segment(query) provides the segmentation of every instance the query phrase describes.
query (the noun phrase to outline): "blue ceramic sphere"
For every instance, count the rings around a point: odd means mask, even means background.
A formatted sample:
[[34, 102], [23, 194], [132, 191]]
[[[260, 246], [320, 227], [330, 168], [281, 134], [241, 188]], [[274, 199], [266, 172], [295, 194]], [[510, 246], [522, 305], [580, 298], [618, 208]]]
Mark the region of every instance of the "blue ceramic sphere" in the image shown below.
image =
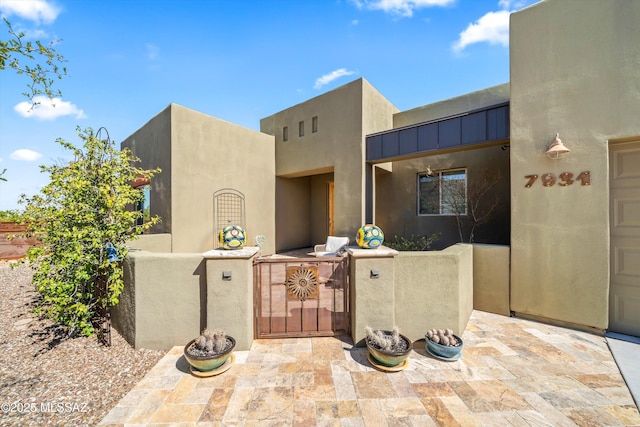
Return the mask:
[[245, 243], [246, 239], [246, 234], [242, 227], [235, 225], [230, 225], [221, 230], [219, 236], [219, 243], [222, 248], [227, 249], [239, 249], [243, 247]]
[[381, 229], [377, 226], [372, 224], [368, 224], [361, 227], [358, 231], [356, 237], [356, 242], [361, 248], [370, 249], [375, 249], [382, 245], [384, 238], [384, 234]]

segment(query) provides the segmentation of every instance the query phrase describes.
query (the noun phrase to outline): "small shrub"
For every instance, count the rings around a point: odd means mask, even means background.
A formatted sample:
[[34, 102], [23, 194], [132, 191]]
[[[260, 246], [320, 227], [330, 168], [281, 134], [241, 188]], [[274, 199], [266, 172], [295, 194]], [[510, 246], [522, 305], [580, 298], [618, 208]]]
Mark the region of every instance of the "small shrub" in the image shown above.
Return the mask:
[[431, 250], [431, 245], [440, 238], [441, 233], [435, 233], [429, 236], [415, 236], [413, 233], [410, 238], [400, 237], [394, 234], [394, 239], [391, 241], [386, 243], [387, 246], [398, 251], [424, 251]]

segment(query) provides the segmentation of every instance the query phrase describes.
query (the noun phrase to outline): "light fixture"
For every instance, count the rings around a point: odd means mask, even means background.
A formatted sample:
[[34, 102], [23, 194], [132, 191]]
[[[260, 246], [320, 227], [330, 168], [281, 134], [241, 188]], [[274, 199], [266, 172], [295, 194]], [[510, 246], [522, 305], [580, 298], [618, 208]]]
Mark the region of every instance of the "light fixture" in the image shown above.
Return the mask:
[[571, 151], [564, 145], [559, 137], [559, 133], [556, 133], [554, 140], [550, 143], [546, 151], [547, 156], [552, 159], [558, 159]]

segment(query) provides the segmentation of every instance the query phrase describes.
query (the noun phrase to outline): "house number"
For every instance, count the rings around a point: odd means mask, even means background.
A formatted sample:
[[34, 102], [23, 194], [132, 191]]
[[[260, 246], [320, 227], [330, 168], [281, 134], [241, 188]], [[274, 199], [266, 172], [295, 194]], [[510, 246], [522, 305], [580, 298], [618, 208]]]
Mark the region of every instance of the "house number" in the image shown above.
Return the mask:
[[[544, 187], [550, 187], [557, 183], [560, 186], [569, 186], [579, 180], [582, 186], [586, 186], [591, 184], [590, 175], [590, 171], [585, 171], [574, 177], [574, 173], [564, 172], [559, 175], [559, 177], [552, 173], [545, 173], [539, 179]], [[524, 187], [530, 188], [540, 177], [536, 174], [531, 175], [526, 175], [524, 178], [528, 180]]]

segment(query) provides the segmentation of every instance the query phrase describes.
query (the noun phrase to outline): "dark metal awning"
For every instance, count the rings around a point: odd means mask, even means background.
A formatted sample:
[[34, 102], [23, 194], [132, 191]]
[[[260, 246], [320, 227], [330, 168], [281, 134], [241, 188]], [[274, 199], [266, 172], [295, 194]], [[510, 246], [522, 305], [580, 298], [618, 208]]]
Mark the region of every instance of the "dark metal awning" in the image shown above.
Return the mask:
[[426, 154], [433, 154], [437, 151], [462, 149], [472, 146], [497, 144], [509, 138], [509, 103], [507, 102], [476, 110], [413, 125], [373, 134], [366, 136], [366, 161], [372, 163], [378, 163], [415, 157]]

